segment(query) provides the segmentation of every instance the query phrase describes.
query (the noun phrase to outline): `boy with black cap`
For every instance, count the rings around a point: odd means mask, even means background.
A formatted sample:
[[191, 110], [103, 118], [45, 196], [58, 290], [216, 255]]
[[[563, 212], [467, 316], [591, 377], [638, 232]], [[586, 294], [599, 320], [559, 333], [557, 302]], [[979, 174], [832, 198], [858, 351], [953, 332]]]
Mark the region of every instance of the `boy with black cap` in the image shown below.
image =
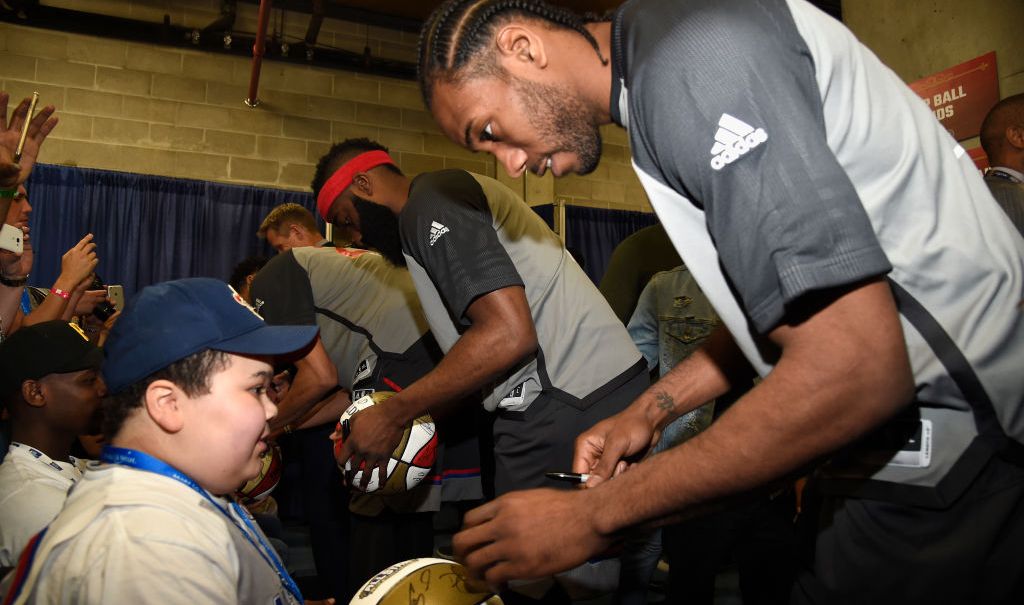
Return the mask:
[[238, 504], [222, 497], [259, 472], [260, 457], [266, 450], [267, 422], [277, 411], [265, 394], [273, 370], [267, 357], [293, 352], [309, 344], [316, 335], [316, 327], [270, 327], [226, 284], [209, 278], [177, 280], [145, 288], [133, 299], [113, 329], [105, 349], [104, 377], [112, 396], [104, 402], [104, 431], [110, 439], [101, 456], [102, 464], [89, 468], [52, 524], [27, 545], [15, 572], [5, 581], [6, 603], [123, 603], [146, 602], [201, 603], [301, 603], [302, 596], [256, 524]]
[[51, 521], [60, 511], [69, 490], [82, 476], [75, 459], [68, 454], [77, 435], [96, 431], [99, 405], [105, 391], [99, 372], [103, 354], [77, 327], [56, 319], [22, 328], [0, 346], [0, 396], [12, 419], [12, 441], [0, 470], [0, 568], [12, 567], [29, 539]]

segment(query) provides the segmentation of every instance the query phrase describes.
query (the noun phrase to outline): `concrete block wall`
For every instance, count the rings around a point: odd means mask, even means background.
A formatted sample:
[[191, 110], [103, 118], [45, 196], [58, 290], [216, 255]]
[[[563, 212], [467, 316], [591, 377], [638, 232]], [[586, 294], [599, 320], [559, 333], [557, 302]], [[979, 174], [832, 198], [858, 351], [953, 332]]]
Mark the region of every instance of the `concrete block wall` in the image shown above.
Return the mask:
[[[251, 59], [156, 45], [149, 45], [0, 23], [0, 86], [17, 100], [38, 90], [42, 103], [56, 105], [61, 122], [43, 148], [42, 162], [308, 191], [317, 159], [336, 141], [355, 136], [373, 137], [389, 147], [404, 171], [410, 174], [455, 167], [495, 177], [497, 168], [492, 156], [465, 151], [443, 136], [424, 107], [415, 82], [264, 60], [258, 95], [263, 104], [254, 109], [244, 105], [251, 68]], [[648, 202], [630, 166], [626, 133], [616, 127], [605, 127], [605, 157], [593, 175], [550, 181], [539, 188], [522, 178], [510, 184], [536, 204], [553, 202], [556, 197], [567, 203], [608, 208], [651, 211]], [[217, 0], [44, 0], [44, 4], [154, 21], [169, 15], [172, 23], [201, 28], [219, 16]], [[368, 45], [374, 54], [414, 62], [417, 34], [325, 19], [319, 43], [360, 52]], [[304, 15], [275, 12], [269, 28], [279, 27], [287, 38], [301, 38], [309, 21]], [[239, 4], [235, 31], [255, 32], [255, 5]]]
[[442, 138], [420, 102], [413, 82], [265, 61], [258, 94], [263, 104], [254, 109], [244, 105], [251, 63], [245, 58], [148, 45], [0, 24], [0, 85], [17, 100], [38, 90], [42, 103], [56, 105], [61, 122], [44, 147], [41, 159], [46, 162], [151, 174], [253, 184], [300, 190], [308, 188], [316, 161], [334, 141], [353, 136], [372, 137], [391, 147], [402, 166], [413, 174], [430, 169], [457, 166], [493, 176], [494, 160], [465, 152]]
[[[874, 53], [907, 83], [995, 50], [1001, 98], [1024, 92], [1024, 38], [1021, 34], [1021, 25], [1024, 21], [1024, 0], [915, 0], [911, 2], [894, 2], [887, 0], [843, 0], [844, 22]], [[979, 145], [977, 137], [965, 141], [966, 148]]]

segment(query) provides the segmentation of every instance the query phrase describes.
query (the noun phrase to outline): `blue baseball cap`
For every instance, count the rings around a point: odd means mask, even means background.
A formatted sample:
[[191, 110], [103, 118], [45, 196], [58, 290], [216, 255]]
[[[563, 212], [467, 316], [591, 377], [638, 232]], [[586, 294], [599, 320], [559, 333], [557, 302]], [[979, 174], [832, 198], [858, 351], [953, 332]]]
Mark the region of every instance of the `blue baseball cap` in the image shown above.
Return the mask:
[[226, 283], [210, 278], [191, 278], [166, 282], [146, 287], [131, 299], [112, 329], [104, 349], [105, 360], [102, 371], [109, 393], [116, 393], [168, 366], [195, 353], [208, 349], [246, 355], [277, 355], [290, 353], [305, 347], [317, 336], [317, 326], [270, 326]]

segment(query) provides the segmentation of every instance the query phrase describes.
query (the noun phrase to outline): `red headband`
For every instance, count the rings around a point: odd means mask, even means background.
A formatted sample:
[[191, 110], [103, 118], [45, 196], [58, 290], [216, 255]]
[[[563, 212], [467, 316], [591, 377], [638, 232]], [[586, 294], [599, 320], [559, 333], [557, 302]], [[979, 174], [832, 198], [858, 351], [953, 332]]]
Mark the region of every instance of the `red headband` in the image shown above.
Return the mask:
[[383, 164], [395, 164], [386, 151], [374, 150], [356, 156], [338, 168], [321, 189], [317, 198], [317, 207], [321, 216], [326, 220], [330, 207], [339, 194], [351, 185], [356, 173], [364, 172]]

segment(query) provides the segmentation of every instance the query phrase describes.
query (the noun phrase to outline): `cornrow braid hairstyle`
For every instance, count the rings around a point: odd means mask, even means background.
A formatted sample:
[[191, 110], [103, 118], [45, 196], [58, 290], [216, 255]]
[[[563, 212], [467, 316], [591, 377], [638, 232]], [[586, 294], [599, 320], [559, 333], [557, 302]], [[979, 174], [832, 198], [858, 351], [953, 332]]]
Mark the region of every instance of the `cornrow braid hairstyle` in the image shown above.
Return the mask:
[[[335, 144], [319, 159], [311, 185], [314, 199], [319, 195], [320, 191], [332, 174], [339, 166], [338, 161], [343, 157], [350, 154], [353, 156], [370, 151], [382, 151], [389, 153], [388, 148], [367, 138], [351, 138]], [[386, 163], [385, 167], [395, 173], [401, 175], [401, 171], [397, 166]]]
[[[556, 27], [577, 32], [588, 41], [605, 65], [609, 60], [602, 55], [597, 41], [584, 25], [602, 19], [590, 14], [581, 16], [568, 9], [548, 4], [542, 0], [447, 0], [435, 10], [422, 27], [418, 43], [418, 78], [425, 105], [430, 110], [434, 82], [439, 79], [454, 81], [460, 76], [477, 75], [477, 71], [486, 70], [476, 62], [488, 44], [494, 26], [500, 18], [515, 16], [531, 17], [548, 22]], [[462, 72], [469, 66], [469, 72]]]

